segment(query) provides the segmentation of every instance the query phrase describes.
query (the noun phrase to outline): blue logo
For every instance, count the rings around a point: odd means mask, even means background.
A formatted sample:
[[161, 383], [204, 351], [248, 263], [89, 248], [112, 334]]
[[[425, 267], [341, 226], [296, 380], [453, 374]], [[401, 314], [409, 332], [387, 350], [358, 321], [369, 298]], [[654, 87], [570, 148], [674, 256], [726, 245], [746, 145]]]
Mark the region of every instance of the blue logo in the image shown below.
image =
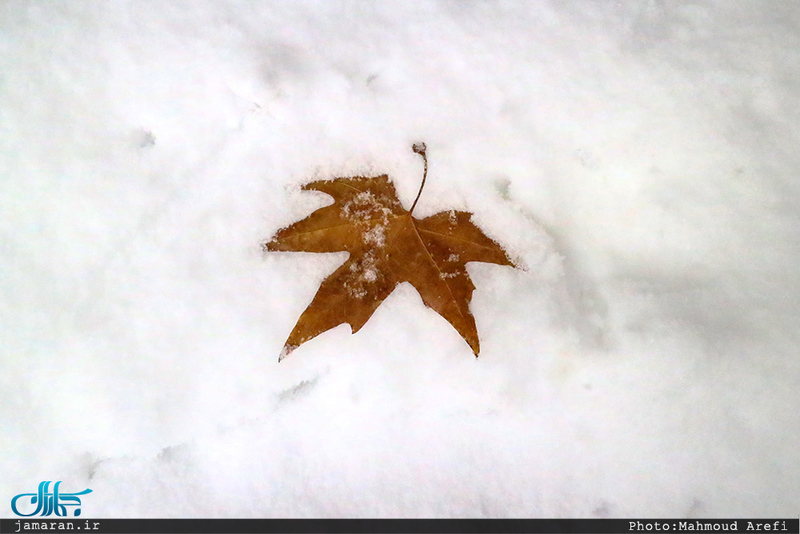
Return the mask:
[[[51, 481], [44, 481], [39, 484], [37, 493], [24, 494], [20, 494], [14, 497], [11, 502], [12, 511], [18, 516], [27, 517], [36, 515], [47, 516], [54, 514], [61, 517], [67, 516], [67, 506], [73, 506], [77, 507], [72, 511], [75, 518], [81, 514], [80, 506], [81, 502], [79, 495], [83, 495], [93, 492], [90, 488], [77, 493], [63, 493], [59, 492], [59, 487], [62, 481], [55, 482], [52, 493], [48, 492]], [[30, 502], [31, 505], [36, 505], [36, 509], [32, 512], [27, 514], [19, 512], [17, 508], [17, 500], [24, 497], [31, 497]]]

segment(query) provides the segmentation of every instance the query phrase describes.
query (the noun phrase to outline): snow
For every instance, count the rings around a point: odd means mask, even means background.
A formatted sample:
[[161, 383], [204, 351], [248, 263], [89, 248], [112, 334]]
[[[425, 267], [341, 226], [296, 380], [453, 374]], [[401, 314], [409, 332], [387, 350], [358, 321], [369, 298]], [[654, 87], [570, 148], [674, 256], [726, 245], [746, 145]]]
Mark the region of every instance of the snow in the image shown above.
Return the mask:
[[[800, 304], [800, 184], [798, 180], [800, 7], [796, 2], [695, 1], [589, 2], [176, 2], [40, 3], [11, 0], [0, 4], [0, 424], [0, 507], [11, 518], [10, 499], [46, 480], [62, 480], [67, 491], [94, 490], [82, 499], [84, 517], [435, 517], [792, 516], [800, 500], [797, 393]], [[259, 244], [278, 229], [331, 202], [327, 195], [299, 190], [309, 180], [388, 173], [408, 210], [418, 190], [423, 162], [410, 146], [427, 144], [428, 178], [414, 215], [420, 219], [443, 210], [464, 210], [524, 268], [469, 263], [482, 356], [476, 360], [462, 338], [405, 283], [396, 289], [356, 336], [344, 324], [306, 343], [278, 364], [284, 340], [323, 279], [346, 259], [346, 254], [261, 253]]]

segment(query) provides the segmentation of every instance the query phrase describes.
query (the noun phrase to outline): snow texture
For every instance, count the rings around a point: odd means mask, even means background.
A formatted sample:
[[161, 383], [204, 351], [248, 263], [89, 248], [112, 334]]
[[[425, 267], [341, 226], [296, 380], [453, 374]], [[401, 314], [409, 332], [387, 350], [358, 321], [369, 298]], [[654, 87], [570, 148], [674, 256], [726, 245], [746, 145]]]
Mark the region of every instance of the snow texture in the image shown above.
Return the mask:
[[[61, 480], [68, 491], [94, 490], [82, 499], [85, 517], [453, 517], [796, 516], [800, 493], [798, 324], [800, 320], [800, 106], [800, 4], [793, 1], [686, 0], [509, 2], [145, 2], [35, 2], [7, 0], [0, 3], [0, 440], [0, 507], [11, 517], [10, 499], [46, 480]], [[525, 269], [469, 263], [482, 353], [476, 361], [463, 339], [406, 284], [400, 285], [356, 336], [343, 324], [276, 362], [285, 338], [324, 278], [346, 259], [346, 254], [260, 253], [262, 239], [332, 200], [298, 188], [309, 180], [389, 173], [407, 210], [418, 191], [423, 162], [410, 145], [426, 142], [430, 172], [415, 217], [452, 209], [473, 211], [475, 222]]]

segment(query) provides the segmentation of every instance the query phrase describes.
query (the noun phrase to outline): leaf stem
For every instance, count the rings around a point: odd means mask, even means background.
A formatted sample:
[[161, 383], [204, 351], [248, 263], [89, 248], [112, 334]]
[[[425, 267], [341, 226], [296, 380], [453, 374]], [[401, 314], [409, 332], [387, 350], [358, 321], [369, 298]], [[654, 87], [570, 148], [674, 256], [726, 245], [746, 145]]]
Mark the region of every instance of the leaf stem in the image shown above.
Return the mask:
[[423, 157], [424, 163], [424, 170], [423, 179], [418, 193], [410, 210], [409, 211], [409, 215], [411, 215], [420, 197], [422, 191], [424, 187], [427, 175], [428, 165], [426, 154], [426, 147], [425, 143], [417, 143], [412, 145], [412, 149], [415, 153], [419, 154]]

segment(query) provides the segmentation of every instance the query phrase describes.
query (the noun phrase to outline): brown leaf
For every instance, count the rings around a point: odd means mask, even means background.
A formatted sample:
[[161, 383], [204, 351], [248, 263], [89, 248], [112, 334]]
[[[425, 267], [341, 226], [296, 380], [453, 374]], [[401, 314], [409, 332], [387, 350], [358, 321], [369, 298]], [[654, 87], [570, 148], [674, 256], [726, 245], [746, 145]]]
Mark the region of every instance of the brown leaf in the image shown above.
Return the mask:
[[281, 359], [301, 344], [342, 323], [350, 324], [353, 334], [360, 329], [400, 282], [409, 282], [418, 290], [424, 303], [445, 318], [467, 342], [477, 357], [479, 350], [479, 341], [474, 319], [469, 308], [474, 286], [465, 269], [466, 262], [477, 261], [514, 266], [505, 251], [471, 222], [471, 213], [460, 211], [445, 211], [420, 220], [404, 209], [388, 176], [354, 177], [308, 183], [302, 189], [320, 191], [331, 195], [336, 202], [317, 210], [304, 219], [278, 231], [263, 247], [265, 251], [350, 252], [349, 259], [321, 283], [319, 290], [296, 324], [285, 344]]

